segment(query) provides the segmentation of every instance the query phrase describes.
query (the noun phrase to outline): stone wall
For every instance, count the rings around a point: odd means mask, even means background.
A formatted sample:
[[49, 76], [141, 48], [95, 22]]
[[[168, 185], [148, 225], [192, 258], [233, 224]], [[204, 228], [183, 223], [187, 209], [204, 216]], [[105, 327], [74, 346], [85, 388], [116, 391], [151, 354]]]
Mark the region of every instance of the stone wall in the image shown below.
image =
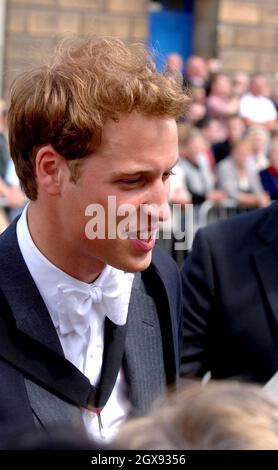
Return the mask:
[[242, 70], [249, 73], [256, 72], [261, 72], [270, 78], [274, 78], [278, 72], [278, 0], [219, 0], [218, 14], [217, 41], [218, 56], [222, 61], [225, 70], [231, 73], [236, 70]]
[[[6, 0], [6, 21], [3, 88], [3, 95], [6, 96], [9, 85], [15, 75], [52, 49], [61, 36], [70, 33], [84, 34], [92, 32], [102, 35], [111, 35], [120, 37], [126, 41], [145, 40], [148, 35], [148, 0]], [[259, 71], [272, 78], [278, 73], [278, 0], [195, 0], [195, 22], [194, 45], [195, 52], [205, 57], [218, 56], [223, 62], [224, 70], [231, 74], [236, 70], [243, 70], [251, 73]]]
[[205, 58], [215, 57], [217, 53], [217, 30], [218, 12], [219, 0], [195, 0], [194, 11], [195, 18], [194, 33], [194, 49], [196, 54], [200, 55]]
[[6, 0], [7, 4], [6, 11], [5, 51], [3, 68], [4, 72], [3, 87], [3, 95], [6, 96], [9, 85], [14, 76], [19, 72], [45, 55], [51, 50], [60, 38], [68, 33], [85, 34], [93, 32], [100, 35], [110, 35], [119, 37], [126, 41], [145, 40], [148, 34], [147, 0]]

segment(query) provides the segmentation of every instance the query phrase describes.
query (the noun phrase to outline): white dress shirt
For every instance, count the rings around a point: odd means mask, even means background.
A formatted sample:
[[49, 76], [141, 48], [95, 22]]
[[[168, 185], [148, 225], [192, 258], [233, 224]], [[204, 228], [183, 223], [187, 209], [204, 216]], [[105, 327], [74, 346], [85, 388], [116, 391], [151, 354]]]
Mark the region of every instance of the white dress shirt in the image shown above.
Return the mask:
[[255, 96], [251, 93], [247, 93], [241, 98], [240, 103], [240, 115], [244, 118], [250, 119], [255, 122], [260, 123], [264, 123], [269, 121], [273, 121], [277, 119], [277, 112], [273, 103], [268, 97], [260, 96]]
[[[126, 324], [129, 302], [134, 274], [127, 273], [107, 265], [101, 274], [94, 283], [88, 284], [72, 277], [54, 265], [38, 250], [31, 237], [27, 221], [28, 205], [24, 210], [17, 224], [17, 238], [22, 255], [48, 310], [58, 335], [66, 358], [88, 377], [92, 385], [96, 385], [100, 375], [104, 342], [104, 324], [105, 316], [118, 325]], [[118, 427], [128, 414], [130, 407], [126, 392], [126, 382], [121, 368], [118, 375], [115, 386], [107, 403], [101, 413], [103, 428], [100, 433], [98, 420], [95, 413], [87, 410], [82, 410], [83, 421], [88, 434], [95, 439], [104, 439], [108, 441], [112, 439]], [[107, 297], [101, 295], [102, 287], [109, 285]]]

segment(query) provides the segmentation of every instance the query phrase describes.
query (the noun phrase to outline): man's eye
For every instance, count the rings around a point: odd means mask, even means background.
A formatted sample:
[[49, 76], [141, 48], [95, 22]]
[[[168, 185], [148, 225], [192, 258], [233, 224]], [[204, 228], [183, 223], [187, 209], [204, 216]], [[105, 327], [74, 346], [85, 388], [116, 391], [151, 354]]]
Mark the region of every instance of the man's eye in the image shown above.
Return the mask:
[[163, 180], [167, 180], [170, 176], [175, 175], [175, 174], [171, 169], [170, 171], [163, 174]]
[[129, 185], [137, 184], [141, 182], [143, 180], [140, 178], [136, 178], [138, 179], [126, 180], [121, 180], [121, 183]]

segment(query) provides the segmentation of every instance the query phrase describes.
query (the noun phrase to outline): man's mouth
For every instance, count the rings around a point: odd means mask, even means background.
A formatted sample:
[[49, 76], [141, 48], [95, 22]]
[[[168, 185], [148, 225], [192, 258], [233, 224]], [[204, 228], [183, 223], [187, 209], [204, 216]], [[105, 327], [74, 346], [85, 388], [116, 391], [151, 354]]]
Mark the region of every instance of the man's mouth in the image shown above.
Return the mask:
[[153, 227], [150, 229], [143, 230], [131, 233], [130, 232], [128, 238], [133, 239], [138, 239], [144, 241], [150, 241], [150, 240], [155, 238], [158, 228], [157, 226], [155, 227]]
[[153, 239], [153, 232], [145, 231], [144, 232], [140, 232], [137, 234], [137, 238], [141, 240], [147, 241], [151, 239], [152, 237]]

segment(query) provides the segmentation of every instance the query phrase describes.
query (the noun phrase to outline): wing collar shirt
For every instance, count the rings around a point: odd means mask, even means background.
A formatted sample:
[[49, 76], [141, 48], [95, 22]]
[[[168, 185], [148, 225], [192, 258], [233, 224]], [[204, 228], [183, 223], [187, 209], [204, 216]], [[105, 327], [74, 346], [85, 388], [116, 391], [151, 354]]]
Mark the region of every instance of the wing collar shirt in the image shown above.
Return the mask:
[[[27, 206], [24, 210], [17, 224], [17, 238], [22, 255], [47, 308], [57, 332], [66, 358], [88, 377], [92, 385], [96, 385], [100, 376], [104, 343], [104, 322], [106, 316], [117, 325], [122, 325], [126, 323], [134, 274], [122, 271], [107, 265], [95, 282], [88, 284], [70, 276], [51, 263], [38, 249], [31, 238], [27, 221]], [[104, 439], [108, 441], [112, 439], [121, 423], [128, 415], [130, 408], [130, 404], [127, 398], [126, 383], [122, 369], [120, 369], [114, 388], [108, 401], [101, 413], [103, 428], [100, 433], [97, 416], [92, 411], [82, 410], [83, 420], [88, 434], [95, 439], [99, 440]]]

